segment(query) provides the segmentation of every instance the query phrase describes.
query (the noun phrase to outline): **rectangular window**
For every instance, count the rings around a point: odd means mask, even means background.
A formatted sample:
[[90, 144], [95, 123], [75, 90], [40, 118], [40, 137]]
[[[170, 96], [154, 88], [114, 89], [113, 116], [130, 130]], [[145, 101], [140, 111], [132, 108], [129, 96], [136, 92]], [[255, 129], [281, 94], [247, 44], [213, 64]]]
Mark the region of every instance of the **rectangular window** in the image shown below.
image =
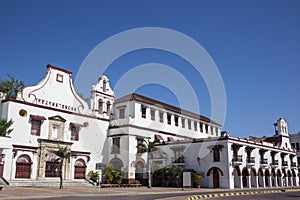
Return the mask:
[[142, 106], [141, 109], [142, 118], [146, 118], [146, 107], [144, 106]]
[[125, 108], [120, 108], [119, 111], [119, 118], [125, 118]]
[[178, 116], [176, 116], [174, 117], [175, 125], [176, 126], [178, 126]]
[[213, 135], [213, 126], [210, 126], [211, 131], [210, 129], [211, 132], [211, 135]]
[[197, 131], [197, 122], [195, 120], [194, 125], [194, 130]]
[[191, 129], [191, 120], [188, 120], [188, 129]]
[[151, 120], [155, 121], [155, 111], [156, 110], [152, 109], [150, 111], [151, 116]]
[[79, 139], [79, 127], [71, 126], [71, 140], [76, 141], [80, 140]]
[[213, 149], [213, 162], [220, 162], [220, 150], [218, 149]]
[[32, 119], [31, 122], [32, 122], [31, 129], [31, 135], [33, 135], [40, 136], [41, 122], [40, 120], [36, 120]]
[[163, 114], [165, 114], [161, 111], [159, 112], [159, 116], [160, 122], [164, 123], [163, 122], [164, 120], [163, 119]]
[[185, 119], [183, 118], [181, 118], [181, 122], [182, 128], [185, 128]]
[[111, 138], [113, 139], [112, 143], [113, 141], [112, 148], [112, 154], [120, 154], [120, 137], [115, 137], [117, 138]]
[[300, 150], [298, 141], [296, 144], [296, 150]]
[[171, 122], [171, 114], [167, 114], [167, 122], [170, 126]]
[[203, 132], [203, 125], [204, 124], [200, 123], [200, 132]]

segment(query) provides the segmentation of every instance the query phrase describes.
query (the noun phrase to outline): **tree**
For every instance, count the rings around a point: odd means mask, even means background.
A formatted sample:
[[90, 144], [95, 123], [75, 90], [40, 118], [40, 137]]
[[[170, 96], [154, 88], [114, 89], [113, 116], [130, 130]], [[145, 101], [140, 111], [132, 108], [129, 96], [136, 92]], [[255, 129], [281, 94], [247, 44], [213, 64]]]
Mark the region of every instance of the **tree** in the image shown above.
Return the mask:
[[152, 141], [143, 139], [137, 146], [137, 150], [138, 154], [148, 153], [147, 154], [147, 164], [148, 182], [148, 188], [151, 188], [151, 166], [150, 162], [152, 158], [153, 159], [154, 152], [159, 150], [159, 149], [156, 145], [160, 143], [160, 142], [161, 141], [157, 140]]
[[23, 81], [20, 81], [14, 78], [16, 77], [8, 75], [7, 74], [8, 78], [7, 80], [0, 80], [0, 91], [5, 92], [5, 98], [8, 99], [13, 98], [11, 99], [16, 99], [18, 91], [22, 90], [25, 86]]
[[13, 123], [12, 119], [11, 118], [8, 122], [7, 119], [1, 118], [0, 119], [0, 136], [5, 136], [9, 134], [13, 131], [13, 128], [9, 128], [11, 127]]
[[69, 159], [71, 156], [71, 152], [68, 146], [62, 147], [62, 146], [58, 144], [58, 149], [56, 150], [54, 150], [51, 152], [58, 156], [57, 161], [59, 161], [59, 173], [60, 181], [60, 185], [59, 189], [63, 189], [63, 176], [62, 167], [65, 159]]

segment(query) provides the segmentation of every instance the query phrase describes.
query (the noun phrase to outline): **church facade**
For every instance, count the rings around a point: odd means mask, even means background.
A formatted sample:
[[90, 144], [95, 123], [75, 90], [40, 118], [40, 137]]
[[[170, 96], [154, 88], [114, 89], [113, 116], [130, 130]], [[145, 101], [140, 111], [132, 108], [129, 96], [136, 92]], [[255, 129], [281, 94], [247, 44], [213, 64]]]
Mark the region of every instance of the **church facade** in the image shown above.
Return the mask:
[[[96, 84], [92, 86], [89, 104], [76, 93], [72, 81], [72, 72], [54, 66], [48, 65], [46, 75], [37, 85], [23, 88], [16, 99], [5, 99], [2, 92], [0, 107], [0, 117], [13, 120], [13, 131], [8, 136], [0, 137], [0, 176], [13, 185], [25, 185], [33, 182], [54, 180], [58, 180], [58, 166], [57, 157], [52, 152], [60, 146], [67, 147], [71, 153], [71, 157], [63, 163], [64, 180], [73, 181], [83, 181], [90, 170], [96, 170], [96, 165], [110, 163], [117, 169], [122, 170], [124, 182], [131, 183], [135, 180], [147, 180], [147, 161], [158, 167], [170, 165], [180, 165], [203, 173], [202, 187], [225, 188], [299, 186], [297, 155], [295, 151], [291, 146], [286, 122], [282, 117], [275, 123], [276, 131], [272, 137], [242, 139], [231, 137], [225, 132], [221, 132], [221, 125], [211, 119], [135, 93], [116, 99], [114, 93], [110, 87], [109, 80], [106, 76], [101, 76]], [[144, 139], [151, 141], [158, 141], [159, 153], [150, 159], [147, 158], [147, 154], [137, 155], [137, 145]]]

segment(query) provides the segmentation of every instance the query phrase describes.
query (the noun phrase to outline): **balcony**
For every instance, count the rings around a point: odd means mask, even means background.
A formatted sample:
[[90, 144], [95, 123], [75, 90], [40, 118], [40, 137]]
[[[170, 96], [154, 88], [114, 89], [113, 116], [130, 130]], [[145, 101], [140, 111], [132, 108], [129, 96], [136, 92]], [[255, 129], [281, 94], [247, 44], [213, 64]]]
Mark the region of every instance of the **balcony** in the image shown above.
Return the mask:
[[278, 160], [273, 160], [271, 164], [272, 167], [277, 167], [278, 165]]
[[246, 162], [247, 166], [254, 166], [255, 164], [255, 157], [247, 157], [247, 164]]
[[284, 169], [288, 168], [288, 162], [286, 161], [282, 161], [282, 168], [286, 168]]
[[234, 154], [232, 161], [232, 162], [234, 166], [239, 165], [241, 165], [243, 161], [242, 159], [242, 155], [239, 155], [235, 156]]
[[292, 162], [291, 165], [291, 167], [295, 169], [296, 167], [297, 169], [297, 163], [296, 162]]
[[268, 160], [266, 159], [262, 159], [260, 162], [260, 166], [263, 167], [267, 167], [268, 165]]

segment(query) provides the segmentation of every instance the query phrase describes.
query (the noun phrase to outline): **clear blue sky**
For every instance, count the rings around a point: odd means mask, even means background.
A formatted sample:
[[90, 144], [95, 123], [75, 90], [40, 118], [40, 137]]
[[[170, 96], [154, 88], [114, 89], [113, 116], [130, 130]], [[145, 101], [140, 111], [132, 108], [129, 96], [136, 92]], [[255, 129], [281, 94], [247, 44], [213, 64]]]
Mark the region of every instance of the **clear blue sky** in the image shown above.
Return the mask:
[[[244, 137], [251, 135], [260, 136], [273, 134], [273, 124], [281, 115], [289, 122], [289, 132], [294, 133], [300, 131], [299, 81], [300, 69], [300, 1], [296, 0], [288, 0], [214, 1], [95, 1], [67, 0], [63, 1], [49, 0], [38, 1], [28, 0], [0, 0], [0, 77], [5, 78], [7, 74], [13, 75], [18, 79], [23, 80], [26, 85], [33, 85], [40, 81], [46, 72], [46, 65], [49, 63], [74, 72], [74, 78], [81, 64], [90, 51], [102, 41], [125, 30], [142, 27], [162, 27], [172, 29], [184, 33], [202, 45], [210, 55], [216, 64], [223, 78], [227, 97], [227, 113], [224, 128], [230, 135]], [[121, 57], [114, 62], [106, 72], [110, 79], [112, 87], [123, 73], [137, 65], [153, 62], [165, 64], [175, 68], [188, 78], [198, 95], [201, 114], [210, 117], [210, 97], [206, 86], [201, 77], [197, 76], [188, 64], [177, 56], [159, 50], [145, 50], [131, 53]], [[140, 87], [137, 92], [142, 94], [171, 104], [178, 105], [175, 96], [168, 89], [154, 85]], [[84, 91], [78, 91], [85, 94], [89, 94]]]

